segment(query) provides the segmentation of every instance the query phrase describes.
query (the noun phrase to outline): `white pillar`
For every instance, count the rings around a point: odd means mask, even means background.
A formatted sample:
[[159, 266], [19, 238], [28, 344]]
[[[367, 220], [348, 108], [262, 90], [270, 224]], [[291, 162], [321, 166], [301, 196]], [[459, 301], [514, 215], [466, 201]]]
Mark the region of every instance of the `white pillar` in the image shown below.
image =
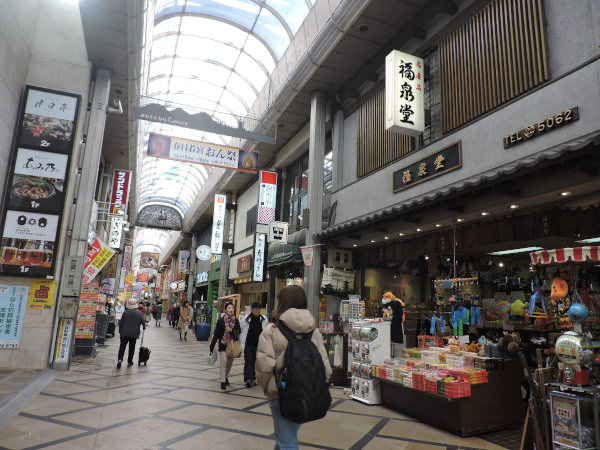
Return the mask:
[[[309, 182], [308, 186], [309, 222], [306, 245], [313, 245], [318, 243], [313, 236], [322, 230], [323, 167], [325, 152], [326, 106], [326, 96], [325, 92], [315, 91], [311, 101], [309, 148]], [[314, 248], [314, 261], [312, 267], [305, 267], [305, 276], [306, 280], [305, 289], [308, 300], [308, 307], [317, 320], [319, 308], [320, 270], [321, 260], [320, 256], [321, 246]]]

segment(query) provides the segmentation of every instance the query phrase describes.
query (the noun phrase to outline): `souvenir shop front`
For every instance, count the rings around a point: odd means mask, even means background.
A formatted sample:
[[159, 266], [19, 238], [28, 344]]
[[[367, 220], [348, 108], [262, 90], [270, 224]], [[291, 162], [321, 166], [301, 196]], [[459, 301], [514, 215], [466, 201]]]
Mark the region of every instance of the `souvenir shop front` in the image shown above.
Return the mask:
[[[382, 404], [463, 436], [526, 425], [523, 439], [573, 448], [592, 448], [598, 441], [600, 361], [600, 266], [597, 261], [600, 236], [600, 181], [598, 174], [597, 146], [592, 144], [529, 168], [524, 166], [508, 175], [499, 174], [494, 179], [406, 210], [402, 216], [391, 208], [361, 226], [324, 232], [321, 236], [341, 247], [354, 248], [359, 294], [342, 303], [341, 315], [348, 318], [352, 398], [367, 404]], [[399, 314], [402, 322], [402, 340], [394, 330], [393, 317]], [[570, 413], [570, 422], [560, 415], [565, 407]], [[371, 245], [353, 245], [361, 240]]]

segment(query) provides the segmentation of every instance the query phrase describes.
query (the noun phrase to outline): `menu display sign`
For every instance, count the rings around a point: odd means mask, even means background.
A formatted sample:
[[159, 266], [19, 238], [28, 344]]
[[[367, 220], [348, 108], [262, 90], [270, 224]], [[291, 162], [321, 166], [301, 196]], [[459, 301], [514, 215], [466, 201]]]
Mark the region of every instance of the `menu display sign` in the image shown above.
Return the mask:
[[9, 273], [35, 275], [45, 275], [52, 266], [54, 262], [55, 240], [58, 228], [59, 216], [55, 215], [34, 213], [9, 210], [5, 214], [5, 220], [2, 236], [2, 251], [1, 255], [2, 269], [3, 273]]
[[84, 283], [81, 290], [75, 334], [75, 339], [93, 339], [95, 327], [95, 318], [97, 310], [99, 294], [99, 284], [95, 283]]
[[123, 170], [115, 169], [113, 173], [113, 183], [110, 207], [110, 214], [125, 214], [127, 210], [127, 205], [130, 186], [131, 172], [127, 170]]
[[15, 349], [19, 347], [20, 340], [29, 289], [28, 286], [0, 284], [0, 349]]
[[6, 274], [52, 278], [55, 270], [57, 242], [63, 215], [70, 160], [74, 139], [80, 96], [72, 94], [27, 86], [18, 119], [18, 127], [9, 165], [0, 226], [2, 237], [0, 244], [0, 273]]

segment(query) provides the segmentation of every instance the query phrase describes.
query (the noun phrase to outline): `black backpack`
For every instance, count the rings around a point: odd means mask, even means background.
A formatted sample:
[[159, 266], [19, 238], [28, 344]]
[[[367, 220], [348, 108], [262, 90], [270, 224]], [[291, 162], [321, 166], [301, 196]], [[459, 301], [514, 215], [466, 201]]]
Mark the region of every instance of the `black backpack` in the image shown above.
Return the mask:
[[279, 397], [280, 412], [282, 416], [299, 424], [323, 418], [328, 410], [332, 400], [326, 380], [325, 367], [318, 349], [311, 340], [313, 333], [295, 334], [280, 321], [277, 327], [289, 342], [285, 354], [284, 366], [279, 375], [275, 374]]

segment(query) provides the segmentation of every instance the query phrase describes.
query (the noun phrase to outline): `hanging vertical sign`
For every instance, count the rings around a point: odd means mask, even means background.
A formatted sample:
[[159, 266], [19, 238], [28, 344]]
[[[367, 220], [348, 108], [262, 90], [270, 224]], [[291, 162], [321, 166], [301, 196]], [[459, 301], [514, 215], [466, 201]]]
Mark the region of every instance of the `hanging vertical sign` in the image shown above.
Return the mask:
[[111, 200], [109, 214], [125, 214], [127, 210], [127, 205], [130, 186], [131, 172], [127, 170], [114, 169], [113, 176], [113, 182]]
[[109, 247], [116, 249], [120, 248], [121, 242], [122, 232], [125, 221], [125, 219], [121, 217], [117, 216], [112, 216], [111, 221], [109, 233]]
[[190, 252], [187, 250], [180, 250], [178, 254], [178, 272], [179, 274], [183, 274], [187, 273], [187, 262], [190, 255]]
[[224, 225], [226, 208], [226, 195], [222, 194], [216, 194], [214, 201], [213, 221], [211, 243], [211, 250], [213, 254], [222, 254]]
[[119, 281], [119, 289], [123, 289], [125, 286], [125, 277], [129, 272], [131, 268], [131, 261], [133, 250], [133, 245], [125, 245], [122, 261], [121, 273]]
[[6, 186], [1, 214], [0, 232], [2, 236], [0, 243], [0, 273], [16, 275], [53, 277], [59, 234], [62, 219], [69, 172], [70, 157], [73, 147], [80, 96], [26, 85], [18, 118], [17, 129], [6, 178]]
[[253, 281], [258, 281], [262, 282], [264, 277], [265, 250], [266, 235], [261, 233], [256, 233], [254, 251], [254, 259], [253, 278], [252, 276]]
[[425, 124], [423, 59], [395, 50], [387, 55], [385, 61], [385, 130], [412, 136], [417, 136], [424, 132]]
[[257, 212], [257, 224], [268, 224], [270, 222], [275, 220], [276, 198], [277, 190], [277, 172], [261, 170], [259, 174], [260, 185], [259, 186], [259, 198]]
[[59, 329], [58, 340], [54, 363], [67, 363], [72, 340], [73, 330], [75, 323], [75, 319], [61, 319]]

